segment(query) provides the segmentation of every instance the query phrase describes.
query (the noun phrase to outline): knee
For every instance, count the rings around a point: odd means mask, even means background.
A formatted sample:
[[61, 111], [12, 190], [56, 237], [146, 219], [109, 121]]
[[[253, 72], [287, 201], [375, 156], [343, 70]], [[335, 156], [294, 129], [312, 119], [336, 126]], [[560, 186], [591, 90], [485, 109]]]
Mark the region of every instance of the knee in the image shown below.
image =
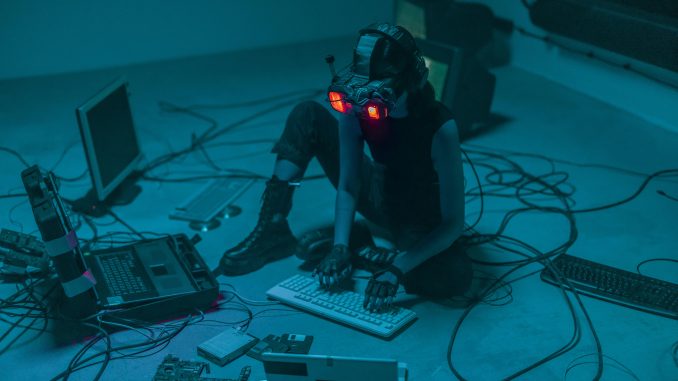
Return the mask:
[[306, 145], [309, 143], [313, 146], [317, 146], [318, 144], [329, 143], [332, 139], [336, 138], [337, 124], [337, 120], [328, 109], [318, 102], [309, 100], [298, 103], [289, 114], [283, 136], [292, 141], [302, 139]]
[[319, 102], [311, 100], [307, 100], [299, 103], [293, 108], [288, 117], [288, 124], [291, 122], [312, 122], [306, 124], [312, 125], [317, 123], [313, 123], [323, 117], [325, 114], [330, 115], [329, 111], [322, 106]]
[[406, 275], [404, 285], [407, 292], [429, 297], [439, 298], [443, 298], [463, 295], [471, 286], [473, 276], [472, 261], [464, 252], [453, 250], [454, 247], [444, 251], [430, 259]]

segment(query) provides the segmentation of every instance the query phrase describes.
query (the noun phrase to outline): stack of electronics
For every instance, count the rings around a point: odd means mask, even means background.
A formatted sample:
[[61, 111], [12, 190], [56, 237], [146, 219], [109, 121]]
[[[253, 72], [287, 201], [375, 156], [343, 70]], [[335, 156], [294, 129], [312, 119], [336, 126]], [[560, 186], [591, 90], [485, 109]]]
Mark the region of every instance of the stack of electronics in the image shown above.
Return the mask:
[[0, 237], [0, 245], [11, 248], [5, 254], [5, 262], [47, 272], [48, 258], [53, 265], [52, 279], [58, 280], [62, 292], [64, 311], [75, 317], [85, 317], [105, 311], [143, 320], [165, 319], [208, 307], [218, 298], [218, 284], [195, 247], [196, 240], [181, 234], [152, 239], [141, 238], [136, 243], [99, 250], [83, 250], [70, 219], [67, 205], [75, 212], [96, 217], [111, 213], [111, 207], [131, 202], [142, 190], [134, 184], [136, 168], [142, 157], [130, 107], [128, 85], [122, 77], [107, 86], [77, 109], [76, 113], [93, 187], [84, 198], [73, 201], [64, 200], [59, 193], [57, 179], [50, 173], [44, 173], [36, 165], [22, 172], [22, 180], [44, 245], [35, 239], [3, 231]]
[[0, 230], [0, 260], [3, 264], [0, 273], [4, 275], [12, 275], [16, 276], [44, 274], [48, 273], [49, 261], [44, 250], [44, 245], [34, 236], [5, 229]]
[[210, 374], [210, 369], [209, 364], [203, 362], [193, 361], [187, 361], [181, 360], [177, 357], [172, 355], [167, 355], [158, 367], [152, 381], [248, 381], [251, 373], [251, 367], [247, 366], [242, 369], [237, 379], [231, 379], [207, 377], [202, 376], [203, 372]]
[[[263, 362], [268, 381], [305, 381], [328, 380], [346, 380], [369, 381], [375, 380], [394, 381], [407, 381], [407, 365], [391, 359], [364, 358], [318, 355], [308, 354], [313, 340], [313, 336], [286, 334], [280, 336], [270, 335], [260, 340], [239, 330], [233, 329], [222, 333], [198, 346], [198, 354], [215, 364], [223, 366], [233, 361], [244, 354]], [[156, 378], [157, 381], [164, 380], [172, 380], [167, 378]], [[198, 373], [194, 366], [191, 371]], [[198, 372], [203, 372], [201, 367]]]
[[[93, 186], [83, 198], [73, 201], [63, 199], [59, 193], [58, 181], [52, 173], [44, 173], [36, 165], [23, 171], [22, 178], [42, 241], [30, 235], [4, 230], [0, 234], [0, 253], [6, 270], [25, 275], [29, 272], [46, 276], [61, 291], [50, 297], [64, 315], [80, 319], [103, 314], [142, 321], [158, 321], [209, 308], [219, 296], [218, 284], [195, 247], [198, 240], [179, 233], [146, 240], [140, 233], [138, 242], [101, 249], [88, 245], [82, 248], [69, 215], [69, 210], [94, 217], [112, 214], [111, 207], [131, 203], [142, 190], [134, 183], [138, 176], [136, 168], [142, 157], [132, 119], [126, 82], [119, 78], [76, 110]], [[236, 329], [229, 329], [198, 346], [197, 353], [216, 365], [225, 366], [244, 354], [263, 362], [269, 381], [358, 378], [363, 374], [385, 380], [405, 380], [407, 367], [394, 360], [309, 355], [314, 336], [297, 334], [269, 335], [260, 339]], [[296, 276], [269, 290], [269, 296], [352, 327], [383, 337], [391, 337], [415, 319], [415, 314], [407, 309], [396, 308], [384, 313], [370, 313], [362, 308], [362, 294], [347, 291], [332, 294], [319, 290], [311, 278]], [[170, 218], [189, 221], [201, 230], [208, 230], [225, 209], [236, 210], [231, 203], [252, 184], [252, 180], [223, 178], [212, 181], [170, 214]], [[207, 363], [180, 360], [170, 355], [159, 365], [154, 381], [190, 380], [220, 380], [201, 376], [210, 367]], [[246, 381], [250, 374], [250, 367], [244, 367], [237, 381]]]
[[32, 207], [35, 220], [44, 242], [45, 251], [53, 262], [56, 275], [64, 291], [66, 308], [74, 315], [81, 317], [101, 311], [118, 310], [121, 315], [144, 320], [166, 318], [198, 308], [207, 308], [218, 297], [218, 284], [194, 246], [195, 240], [190, 240], [184, 235], [173, 235], [113, 248], [83, 252], [52, 176], [43, 174], [38, 167], [34, 166], [22, 172], [22, 179]]

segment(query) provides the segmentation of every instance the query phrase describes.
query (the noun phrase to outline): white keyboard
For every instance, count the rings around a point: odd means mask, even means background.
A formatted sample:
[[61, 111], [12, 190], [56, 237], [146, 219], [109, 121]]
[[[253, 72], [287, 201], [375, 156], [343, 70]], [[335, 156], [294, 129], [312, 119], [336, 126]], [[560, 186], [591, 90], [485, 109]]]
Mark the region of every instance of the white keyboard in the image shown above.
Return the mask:
[[175, 219], [206, 223], [212, 220], [215, 216], [238, 198], [255, 181], [254, 179], [234, 178], [220, 178], [211, 181], [197, 193], [192, 196], [183, 204], [170, 213], [170, 218]]
[[341, 290], [330, 293], [320, 287], [314, 278], [302, 275], [296, 275], [267, 290], [267, 296], [287, 304], [370, 333], [386, 338], [391, 336], [417, 317], [413, 311], [401, 307], [393, 306], [387, 311], [379, 313], [372, 313], [363, 308], [364, 295], [351, 291]]

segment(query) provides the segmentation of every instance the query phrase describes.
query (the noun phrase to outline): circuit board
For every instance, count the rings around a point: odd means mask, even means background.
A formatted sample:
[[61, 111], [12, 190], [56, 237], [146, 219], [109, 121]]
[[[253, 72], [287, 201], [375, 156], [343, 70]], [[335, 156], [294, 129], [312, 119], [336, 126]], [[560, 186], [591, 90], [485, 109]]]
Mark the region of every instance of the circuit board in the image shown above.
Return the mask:
[[170, 354], [165, 357], [163, 361], [158, 367], [155, 375], [152, 381], [247, 381], [251, 373], [251, 367], [247, 366], [242, 369], [238, 378], [233, 379], [205, 377], [202, 376], [203, 372], [210, 373], [210, 367], [208, 363], [196, 361], [189, 361], [181, 360], [177, 357]]
[[49, 260], [44, 250], [44, 244], [34, 236], [5, 229], [0, 230], [0, 259], [8, 269], [10, 267], [17, 269], [22, 269], [24, 273], [29, 265], [36, 270], [44, 272], [48, 271]]

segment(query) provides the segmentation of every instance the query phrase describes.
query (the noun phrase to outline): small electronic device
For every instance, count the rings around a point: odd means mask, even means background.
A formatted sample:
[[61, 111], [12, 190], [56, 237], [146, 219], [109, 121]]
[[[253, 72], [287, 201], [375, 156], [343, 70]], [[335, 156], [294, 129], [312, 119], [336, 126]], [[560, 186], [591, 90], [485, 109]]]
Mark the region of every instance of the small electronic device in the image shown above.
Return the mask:
[[249, 351], [252, 347], [256, 345], [259, 340], [253, 336], [236, 329], [229, 329], [207, 341], [201, 344], [197, 348], [197, 353], [201, 356], [218, 365], [223, 366], [238, 358]]
[[313, 336], [308, 335], [292, 334], [283, 334], [281, 338], [281, 342], [289, 347], [287, 353], [298, 354], [308, 354], [310, 350], [313, 340]]
[[315, 355], [306, 355], [282, 353], [266, 353], [262, 354], [267, 381], [305, 381], [328, 380], [375, 381], [406, 381], [408, 377], [406, 364], [390, 359], [382, 359], [347, 357]]
[[174, 219], [183, 220], [191, 222], [191, 227], [200, 231], [210, 230], [217, 227], [220, 223], [215, 219], [221, 213], [227, 213], [224, 217], [228, 218], [236, 216], [241, 209], [231, 204], [241, 195], [254, 183], [254, 179], [235, 178], [222, 178], [213, 180], [191, 197], [185, 202], [170, 213], [170, 218]]
[[141, 160], [142, 155], [134, 123], [128, 95], [128, 83], [121, 77], [112, 82], [76, 109], [76, 115], [92, 181], [93, 189], [84, 197], [73, 202], [73, 208], [79, 212], [97, 216], [103, 215], [110, 205], [128, 204], [140, 193], [141, 188], [134, 184], [135, 177], [133, 173]]
[[281, 337], [271, 334], [262, 339], [247, 352], [247, 356], [248, 356], [257, 360], [262, 361], [261, 355], [268, 352], [279, 353], [286, 353], [290, 350], [289, 346], [281, 342]]
[[[556, 269], [560, 272], [560, 276], [567, 279], [580, 293], [624, 306], [678, 320], [678, 285], [657, 279], [623, 270], [562, 253], [561, 255], [551, 261]], [[552, 272], [546, 268], [541, 273], [542, 280], [555, 285], [559, 285]]]
[[155, 375], [152, 381], [248, 381], [251, 374], [251, 366], [242, 367], [240, 374], [237, 379], [231, 379], [208, 377], [202, 377], [203, 372], [210, 374], [210, 369], [209, 364], [204, 362], [190, 361], [181, 360], [177, 357], [170, 354], [166, 356], [158, 367]]
[[248, 356], [260, 361], [262, 361], [262, 354], [270, 352], [276, 353], [308, 354], [310, 350], [313, 340], [313, 336], [308, 335], [290, 334], [284, 334], [281, 336], [271, 334], [262, 339], [246, 353]]
[[296, 275], [267, 290], [267, 296], [287, 304], [352, 327], [378, 336], [387, 338], [392, 336], [417, 318], [413, 311], [397, 306], [393, 306], [387, 311], [377, 313], [366, 310], [363, 306], [363, 295], [355, 292], [345, 290], [331, 293], [321, 288], [312, 277], [301, 275]]

